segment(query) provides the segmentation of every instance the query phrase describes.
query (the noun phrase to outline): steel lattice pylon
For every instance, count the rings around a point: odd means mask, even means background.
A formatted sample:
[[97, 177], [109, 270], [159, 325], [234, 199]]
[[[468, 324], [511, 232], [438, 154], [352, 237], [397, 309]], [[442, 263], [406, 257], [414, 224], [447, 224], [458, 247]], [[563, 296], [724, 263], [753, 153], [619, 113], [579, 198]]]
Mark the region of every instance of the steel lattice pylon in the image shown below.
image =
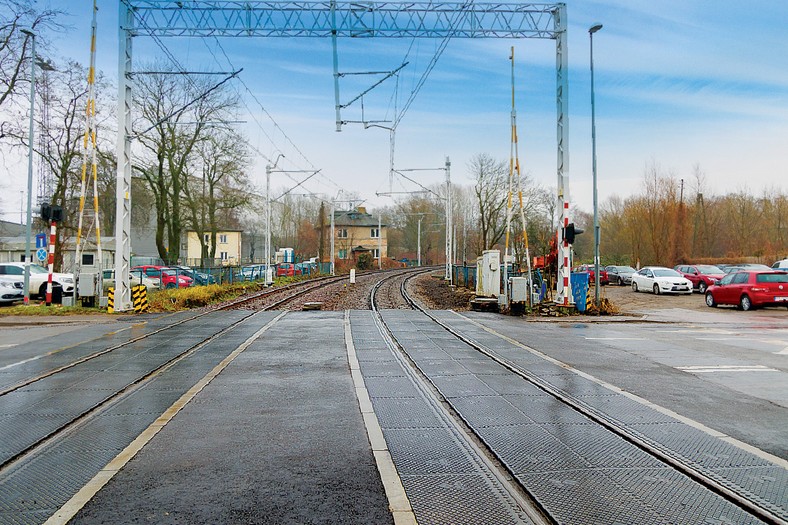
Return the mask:
[[[117, 146], [118, 169], [117, 180], [116, 263], [115, 312], [132, 309], [129, 276], [130, 263], [131, 105], [131, 84], [129, 80], [132, 61], [132, 41], [135, 36], [167, 37], [172, 36], [272, 37], [391, 38], [535, 38], [556, 40], [557, 156], [558, 209], [565, 210], [562, 224], [568, 220], [567, 208], [568, 132], [567, 119], [568, 73], [566, 4], [538, 4], [395, 2], [292, 2], [211, 0], [119, 0], [119, 132]], [[558, 272], [556, 301], [565, 304], [572, 303], [569, 285], [569, 247], [563, 241], [563, 232], [558, 228]]]

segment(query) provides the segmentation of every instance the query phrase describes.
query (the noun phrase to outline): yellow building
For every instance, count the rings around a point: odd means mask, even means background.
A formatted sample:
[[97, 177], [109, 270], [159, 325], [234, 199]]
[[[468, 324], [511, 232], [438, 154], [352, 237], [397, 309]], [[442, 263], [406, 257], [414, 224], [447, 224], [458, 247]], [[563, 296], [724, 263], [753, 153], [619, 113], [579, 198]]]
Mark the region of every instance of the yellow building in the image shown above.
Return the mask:
[[[240, 264], [241, 260], [241, 230], [223, 230], [216, 233], [216, 247], [215, 258], [211, 261], [213, 264], [234, 265]], [[201, 244], [197, 232], [189, 231], [187, 235], [187, 258], [190, 265], [199, 265], [201, 258]], [[211, 247], [211, 233], [204, 233], [204, 242], [209, 248], [209, 254]]]
[[378, 218], [367, 213], [365, 207], [359, 207], [354, 210], [334, 212], [334, 242], [336, 258], [346, 260], [356, 260], [361, 253], [370, 253], [375, 261], [380, 257], [387, 258], [387, 245], [386, 224], [379, 224]]

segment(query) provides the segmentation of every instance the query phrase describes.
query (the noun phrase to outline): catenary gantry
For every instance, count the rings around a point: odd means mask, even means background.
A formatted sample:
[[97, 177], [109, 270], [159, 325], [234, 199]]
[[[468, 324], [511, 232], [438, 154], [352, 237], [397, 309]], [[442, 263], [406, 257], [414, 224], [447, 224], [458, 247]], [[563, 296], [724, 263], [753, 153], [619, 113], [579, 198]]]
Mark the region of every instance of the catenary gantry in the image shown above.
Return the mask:
[[[119, 88], [117, 156], [118, 160], [116, 217], [116, 264], [115, 311], [132, 309], [129, 276], [131, 244], [130, 233], [132, 87], [129, 75], [132, 71], [132, 40], [138, 36], [161, 37], [178, 36], [201, 37], [300, 37], [363, 38], [379, 37], [446, 38], [535, 38], [556, 40], [557, 156], [558, 207], [563, 210], [561, 225], [568, 222], [568, 195], [565, 191], [568, 175], [568, 73], [566, 4], [541, 4], [390, 2], [279, 2], [214, 0], [184, 2], [179, 0], [120, 0], [119, 5]], [[563, 232], [558, 228], [559, 251], [556, 301], [568, 304], [571, 295], [568, 283], [569, 246], [563, 240]]]

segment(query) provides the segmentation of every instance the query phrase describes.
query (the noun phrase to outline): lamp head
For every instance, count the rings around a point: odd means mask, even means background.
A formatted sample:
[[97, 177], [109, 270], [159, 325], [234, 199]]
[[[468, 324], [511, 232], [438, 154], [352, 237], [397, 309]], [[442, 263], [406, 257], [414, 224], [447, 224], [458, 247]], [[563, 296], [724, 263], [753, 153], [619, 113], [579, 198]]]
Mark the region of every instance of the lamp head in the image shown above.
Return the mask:
[[31, 30], [27, 29], [21, 29], [20, 31], [24, 34], [31, 37], [35, 37], [36, 35]]
[[604, 26], [600, 23], [597, 23], [590, 27], [588, 31], [590, 35], [600, 30]]

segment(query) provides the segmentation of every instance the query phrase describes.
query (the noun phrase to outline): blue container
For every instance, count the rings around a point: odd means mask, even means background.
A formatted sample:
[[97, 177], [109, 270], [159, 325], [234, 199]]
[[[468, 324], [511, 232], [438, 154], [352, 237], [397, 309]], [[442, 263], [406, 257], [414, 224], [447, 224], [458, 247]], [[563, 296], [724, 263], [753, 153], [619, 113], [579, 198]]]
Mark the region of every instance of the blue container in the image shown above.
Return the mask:
[[589, 290], [589, 272], [577, 272], [570, 274], [570, 283], [575, 304], [576, 307], [579, 312], [586, 312], [587, 301]]

